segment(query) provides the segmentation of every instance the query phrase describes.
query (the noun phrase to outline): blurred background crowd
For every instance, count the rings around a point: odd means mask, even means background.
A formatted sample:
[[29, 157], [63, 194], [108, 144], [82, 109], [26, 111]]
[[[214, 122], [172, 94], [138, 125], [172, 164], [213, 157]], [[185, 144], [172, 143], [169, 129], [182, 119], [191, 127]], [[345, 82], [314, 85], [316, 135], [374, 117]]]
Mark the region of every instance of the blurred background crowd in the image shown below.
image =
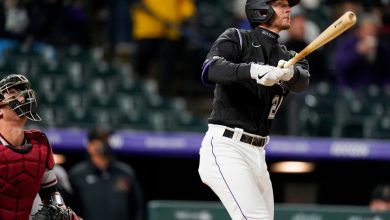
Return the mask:
[[[77, 128], [85, 129], [95, 124], [103, 124], [114, 129], [157, 131], [206, 131], [207, 124], [206, 119], [211, 108], [213, 90], [202, 85], [200, 80], [201, 66], [212, 43], [226, 28], [233, 27], [245, 29], [250, 28], [244, 12], [245, 0], [46, 0], [0, 0], [0, 73], [22, 73], [27, 75], [37, 91], [42, 123], [30, 125], [44, 129], [59, 128]], [[346, 11], [355, 11], [359, 20], [352, 29], [307, 57], [310, 65], [311, 83], [307, 91], [288, 98], [284, 107], [280, 109], [274, 124], [273, 134], [282, 135], [337, 138], [344, 137], [386, 139], [390, 137], [390, 0], [301, 0], [300, 4], [292, 9], [292, 28], [280, 35], [281, 43], [298, 52], [309, 43], [330, 24]], [[141, 173], [141, 186], [148, 189], [145, 200], [156, 198], [171, 198], [145, 179], [157, 183], [166, 171], [153, 178]], [[183, 159], [168, 161], [160, 158], [153, 161], [157, 166], [170, 169], [178, 162], [196, 171], [196, 162]], [[211, 195], [193, 192], [177, 198], [214, 199]], [[133, 158], [136, 172], [142, 172], [142, 158]], [[81, 154], [74, 154], [72, 163], [82, 159]], [[354, 203], [352, 198], [343, 202]], [[283, 201], [277, 194], [276, 201]], [[367, 169], [364, 163], [360, 168]], [[166, 187], [170, 183], [161, 183]]]
[[[3, 0], [0, 9], [0, 71], [5, 72], [26, 72], [38, 87], [45, 119], [42, 127], [61, 127], [84, 126], [91, 122], [110, 123], [113, 127], [155, 130], [188, 130], [203, 131], [206, 125], [205, 121], [210, 109], [212, 89], [205, 88], [199, 80], [202, 63], [211, 44], [227, 27], [249, 28], [244, 11], [245, 1], [241, 0], [188, 0], [160, 2], [151, 0], [84, 1], [80, 0]], [[389, 62], [390, 6], [387, 0], [368, 1], [364, 0], [340, 0], [336, 1], [318, 0], [302, 0], [300, 4], [292, 10], [292, 29], [282, 33], [280, 37], [281, 43], [296, 51], [300, 51], [330, 24], [347, 10], [354, 11], [358, 16], [358, 24], [348, 32], [309, 56], [311, 75], [311, 90], [304, 94], [288, 100], [294, 111], [282, 112], [276, 122], [274, 133], [281, 134], [344, 137], [386, 138], [390, 129], [390, 107], [385, 101], [390, 95], [390, 66]], [[289, 126], [279, 126], [287, 122]], [[113, 110], [120, 111], [112, 115]]]

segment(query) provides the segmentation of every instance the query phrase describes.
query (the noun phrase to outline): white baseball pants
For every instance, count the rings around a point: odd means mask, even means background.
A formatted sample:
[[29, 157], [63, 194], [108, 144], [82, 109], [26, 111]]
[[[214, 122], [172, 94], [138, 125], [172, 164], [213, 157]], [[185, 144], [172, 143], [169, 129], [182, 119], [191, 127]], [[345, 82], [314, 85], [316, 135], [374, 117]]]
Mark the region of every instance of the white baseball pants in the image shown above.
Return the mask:
[[[208, 130], [202, 142], [200, 153], [199, 173], [202, 181], [212, 189], [220, 199], [233, 220], [273, 220], [274, 216], [274, 202], [272, 186], [265, 159], [265, 152], [264, 147], [256, 147], [240, 141], [241, 135], [244, 133], [242, 129], [236, 128], [232, 138], [224, 137], [223, 134], [226, 128], [225, 126], [209, 124]], [[270, 138], [267, 137], [267, 144]]]

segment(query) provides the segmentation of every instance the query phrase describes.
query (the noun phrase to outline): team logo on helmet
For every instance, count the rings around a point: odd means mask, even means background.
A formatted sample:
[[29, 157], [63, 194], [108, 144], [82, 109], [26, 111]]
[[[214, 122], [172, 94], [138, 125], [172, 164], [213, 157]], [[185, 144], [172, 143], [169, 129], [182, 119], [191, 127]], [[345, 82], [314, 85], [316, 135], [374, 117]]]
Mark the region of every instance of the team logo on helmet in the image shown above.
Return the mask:
[[[0, 100], [3, 105], [9, 105], [16, 114], [20, 117], [24, 116], [33, 121], [40, 121], [41, 119], [37, 112], [38, 107], [35, 93], [33, 89], [31, 89], [31, 85], [29, 81], [25, 76], [18, 74], [12, 74], [0, 80]], [[9, 93], [11, 89], [16, 89], [19, 93], [5, 98], [4, 94]]]

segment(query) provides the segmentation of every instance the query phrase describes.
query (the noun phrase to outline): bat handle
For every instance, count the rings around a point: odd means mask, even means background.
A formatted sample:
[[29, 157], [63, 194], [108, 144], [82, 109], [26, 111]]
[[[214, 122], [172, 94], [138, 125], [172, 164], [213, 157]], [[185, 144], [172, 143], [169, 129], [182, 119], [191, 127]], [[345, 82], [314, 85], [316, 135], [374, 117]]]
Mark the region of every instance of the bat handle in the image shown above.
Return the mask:
[[[284, 68], [286, 68], [290, 67], [290, 66], [295, 64], [305, 56], [301, 54], [303, 53], [301, 52], [297, 54], [296, 54], [284, 64]], [[304, 48], [303, 52], [305, 50]]]
[[287, 68], [294, 64], [295, 62], [294, 63], [293, 59], [290, 59], [289, 61], [285, 63], [283, 67], [286, 68]]

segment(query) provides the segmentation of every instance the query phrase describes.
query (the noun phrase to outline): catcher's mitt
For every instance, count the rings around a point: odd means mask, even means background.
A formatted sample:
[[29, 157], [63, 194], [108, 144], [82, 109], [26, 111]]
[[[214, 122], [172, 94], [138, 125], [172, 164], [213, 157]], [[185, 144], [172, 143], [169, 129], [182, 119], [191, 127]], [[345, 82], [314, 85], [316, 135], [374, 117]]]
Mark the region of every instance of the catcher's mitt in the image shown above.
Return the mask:
[[35, 220], [83, 220], [77, 216], [69, 207], [67, 208], [63, 208], [58, 205], [43, 205], [41, 209], [36, 213], [32, 215], [32, 219]]

